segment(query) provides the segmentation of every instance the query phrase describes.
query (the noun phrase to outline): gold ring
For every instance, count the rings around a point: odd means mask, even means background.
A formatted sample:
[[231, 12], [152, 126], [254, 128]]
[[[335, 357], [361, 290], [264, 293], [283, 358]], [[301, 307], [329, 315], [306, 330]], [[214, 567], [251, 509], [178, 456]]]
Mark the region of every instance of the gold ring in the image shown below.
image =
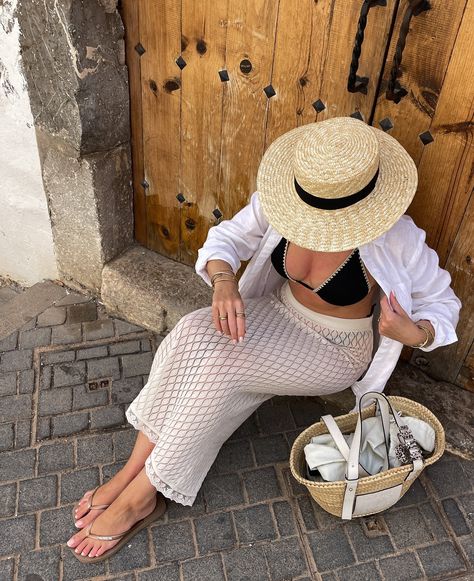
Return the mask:
[[245, 319], [245, 315], [246, 316], [244, 312], [237, 312], [235, 313], [236, 317], [241, 316], [239, 317], [244, 317]]
[[226, 316], [219, 316], [219, 318], [220, 320], [224, 320], [228, 318], [227, 314]]

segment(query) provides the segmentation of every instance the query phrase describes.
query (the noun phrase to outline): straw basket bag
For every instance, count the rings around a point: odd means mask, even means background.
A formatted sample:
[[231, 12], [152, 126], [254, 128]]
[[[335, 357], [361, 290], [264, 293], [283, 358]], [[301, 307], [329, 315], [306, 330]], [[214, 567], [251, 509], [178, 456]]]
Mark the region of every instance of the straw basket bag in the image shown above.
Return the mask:
[[[442, 456], [445, 446], [445, 436], [443, 428], [439, 421], [427, 408], [416, 402], [402, 397], [388, 396], [375, 392], [368, 392], [361, 399], [358, 411], [333, 418], [337, 426], [330, 432], [355, 433], [350, 449], [345, 455], [347, 460], [346, 477], [344, 481], [326, 482], [315, 482], [306, 478], [304, 447], [309, 443], [312, 437], [328, 433], [328, 428], [324, 420], [314, 424], [299, 435], [292, 447], [290, 457], [290, 465], [291, 471], [296, 480], [308, 488], [311, 495], [318, 504], [329, 513], [345, 519], [373, 514], [385, 510], [396, 503], [407, 491], [425, 466], [432, 464]], [[362, 420], [375, 415], [378, 406], [380, 410], [380, 415], [386, 435], [391, 431], [387, 428], [391, 413], [403, 438], [403, 417], [399, 417], [396, 411], [418, 418], [428, 423], [435, 432], [435, 447], [433, 453], [426, 459], [416, 458], [412, 463], [388, 469], [371, 476], [359, 477], [359, 456], [361, 441]], [[368, 399], [375, 399], [376, 403], [364, 408], [361, 404]]]

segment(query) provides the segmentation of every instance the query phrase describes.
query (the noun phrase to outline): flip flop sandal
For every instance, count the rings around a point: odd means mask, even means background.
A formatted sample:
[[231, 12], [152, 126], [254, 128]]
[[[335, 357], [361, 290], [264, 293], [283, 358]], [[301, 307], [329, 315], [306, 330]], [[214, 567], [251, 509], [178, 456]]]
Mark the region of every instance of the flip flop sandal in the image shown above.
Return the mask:
[[[104, 510], [110, 506], [109, 504], [93, 505], [93, 499], [95, 494], [100, 486], [97, 486], [92, 493], [88, 499], [87, 504], [88, 504], [87, 508], [87, 512], [83, 514], [80, 518], [84, 518], [88, 515], [91, 510]], [[72, 513], [74, 521], [78, 520], [75, 515], [75, 511], [79, 506], [79, 502], [74, 505]]]
[[98, 540], [109, 541], [120, 539], [120, 541], [113, 547], [98, 557], [83, 556], [75, 552], [74, 548], [70, 548], [75, 557], [80, 561], [84, 563], [88, 563], [99, 562], [107, 559], [117, 552], [136, 534], [141, 530], [162, 516], [165, 512], [167, 507], [166, 502], [163, 496], [157, 494], [157, 501], [154, 509], [148, 516], [134, 524], [130, 529], [121, 533], [112, 535], [98, 535], [91, 533], [91, 529], [94, 523], [91, 523], [88, 528], [87, 537]]

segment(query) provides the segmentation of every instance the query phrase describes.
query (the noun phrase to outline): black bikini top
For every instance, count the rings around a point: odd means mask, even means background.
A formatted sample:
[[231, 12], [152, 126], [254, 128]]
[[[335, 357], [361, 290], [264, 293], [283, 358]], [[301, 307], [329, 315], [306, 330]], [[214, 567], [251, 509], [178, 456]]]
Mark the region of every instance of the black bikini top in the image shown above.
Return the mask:
[[293, 279], [287, 273], [285, 264], [288, 242], [283, 236], [271, 255], [271, 261], [276, 270], [280, 275], [293, 281], [301, 284], [315, 293], [328, 303], [339, 306], [344, 306], [357, 303], [367, 295], [370, 289], [370, 285], [365, 267], [360, 257], [358, 248], [356, 248], [332, 274], [320, 285], [314, 289], [304, 282]]

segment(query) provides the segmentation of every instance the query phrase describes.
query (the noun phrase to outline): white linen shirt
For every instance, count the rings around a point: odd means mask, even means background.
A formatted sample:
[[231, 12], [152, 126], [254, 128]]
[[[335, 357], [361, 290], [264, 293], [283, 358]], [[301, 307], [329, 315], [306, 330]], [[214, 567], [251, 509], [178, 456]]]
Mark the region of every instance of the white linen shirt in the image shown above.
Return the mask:
[[[409, 215], [403, 215], [389, 230], [371, 242], [359, 246], [359, 252], [364, 264], [387, 296], [393, 291], [401, 306], [413, 320], [429, 319], [435, 330], [435, 341], [422, 351], [432, 351], [438, 347], [454, 343], [458, 338], [455, 331], [459, 318], [461, 302], [450, 286], [451, 278], [449, 272], [439, 267], [438, 254], [425, 243], [426, 232], [417, 226]], [[268, 222], [263, 213], [257, 191], [252, 194], [248, 204], [235, 214], [232, 219], [224, 220], [209, 229], [207, 239], [198, 251], [195, 271], [211, 287], [211, 282], [205, 264], [212, 259], [226, 260], [237, 273], [242, 260], [250, 260], [239, 281], [238, 288], [243, 301], [247, 298], [264, 296], [284, 283], [285, 279], [275, 270], [271, 262], [271, 254], [282, 236]], [[372, 361], [362, 377], [351, 386], [356, 398], [356, 406], [361, 395], [368, 391], [382, 391], [395, 367], [403, 347], [401, 342], [379, 335], [374, 315], [374, 338], [378, 339], [375, 343]]]

